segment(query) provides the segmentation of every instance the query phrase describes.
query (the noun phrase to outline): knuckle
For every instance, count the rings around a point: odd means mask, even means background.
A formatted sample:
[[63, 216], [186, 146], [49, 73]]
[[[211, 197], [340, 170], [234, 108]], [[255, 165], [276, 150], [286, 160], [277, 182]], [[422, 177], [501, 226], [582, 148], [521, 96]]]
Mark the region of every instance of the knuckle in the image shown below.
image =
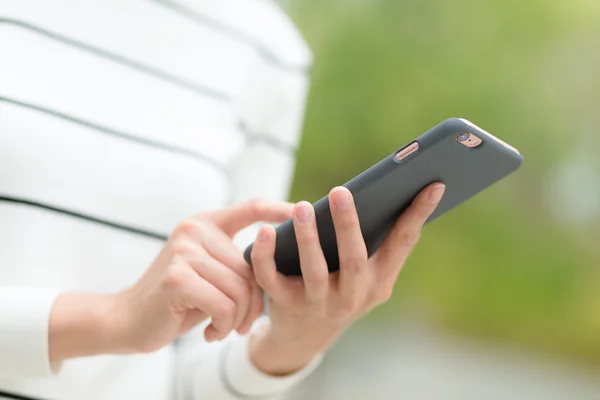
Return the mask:
[[326, 267], [322, 267], [314, 270], [310, 273], [304, 274], [303, 278], [306, 283], [312, 286], [324, 286], [327, 284], [329, 277], [328, 269]]
[[357, 313], [360, 309], [363, 303], [359, 297], [355, 295], [353, 295], [346, 299], [345, 300], [342, 304], [342, 314], [347, 315], [353, 315]]
[[375, 305], [380, 305], [385, 303], [390, 300], [393, 294], [393, 286], [389, 285], [388, 286], [384, 286], [378, 289], [374, 294], [374, 301]]
[[302, 225], [304, 226], [299, 226], [294, 228], [296, 239], [298, 243], [306, 244], [307, 243], [315, 243], [319, 241], [318, 234], [316, 230], [313, 226], [306, 226]]
[[261, 292], [266, 291], [272, 291], [276, 290], [278, 283], [276, 273], [275, 271], [262, 271], [259, 267], [254, 274], [254, 279], [256, 283], [257, 288], [253, 289]]
[[229, 299], [225, 299], [220, 301], [215, 304], [215, 309], [217, 316], [224, 319], [231, 320], [234, 318], [236, 309], [235, 303]]
[[[340, 262], [341, 269], [342, 269], [346, 272], [353, 273], [357, 273], [363, 270], [363, 265], [364, 267], [365, 262], [362, 258], [356, 257], [350, 257], [346, 259], [345, 259]], [[366, 261], [366, 256], [365, 259]]]
[[163, 288], [169, 291], [176, 290], [180, 288], [187, 281], [188, 277], [188, 273], [185, 267], [177, 265], [169, 268], [164, 277], [162, 282]]
[[251, 292], [250, 285], [246, 282], [242, 282], [238, 284], [232, 289], [232, 296], [234, 300], [236, 303], [240, 303], [246, 301], [250, 296]]
[[420, 230], [404, 230], [400, 232], [399, 239], [400, 243], [407, 246], [412, 246], [416, 245], [419, 240], [420, 236]]
[[173, 237], [176, 238], [188, 237], [194, 233], [197, 228], [197, 224], [193, 219], [188, 219], [178, 223], [173, 232]]
[[[235, 268], [234, 271], [240, 275], [243, 279], [247, 281], [253, 279], [254, 274], [253, 269], [244, 261], [239, 263]], [[250, 285], [249, 281], [247, 284]]]
[[248, 209], [252, 216], [258, 217], [258, 216], [262, 215], [266, 207], [265, 200], [258, 198], [254, 198], [247, 201], [246, 205]]
[[359, 228], [359, 221], [356, 215], [345, 209], [338, 221], [338, 229], [346, 231], [351, 231]]
[[280, 307], [285, 310], [287, 315], [291, 316], [301, 316], [305, 314], [304, 310], [305, 304], [305, 300], [297, 296], [285, 296], [280, 299], [278, 299], [278, 303], [282, 306]]
[[203, 278], [207, 278], [206, 277], [209, 272], [211, 268], [211, 266], [207, 259], [200, 258], [193, 261], [192, 266], [197, 274]]
[[254, 244], [252, 250], [250, 254], [250, 257], [254, 265], [255, 264], [262, 263], [263, 261], [267, 259], [267, 254], [263, 251], [261, 246], [257, 244]]
[[311, 289], [307, 292], [306, 297], [307, 304], [314, 307], [319, 307], [325, 303], [326, 303], [329, 292], [327, 286], [319, 286], [313, 285]]
[[172, 245], [172, 250], [174, 254], [184, 256], [193, 254], [197, 251], [195, 247], [190, 241], [184, 240], [179, 239], [179, 240], [174, 241]]

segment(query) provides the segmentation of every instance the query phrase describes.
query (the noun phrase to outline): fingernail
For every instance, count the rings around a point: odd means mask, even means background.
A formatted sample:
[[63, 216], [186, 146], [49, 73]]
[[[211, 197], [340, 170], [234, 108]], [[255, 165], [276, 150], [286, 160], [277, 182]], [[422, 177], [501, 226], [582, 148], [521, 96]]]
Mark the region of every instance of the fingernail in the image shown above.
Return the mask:
[[431, 191], [429, 195], [428, 200], [430, 204], [435, 204], [439, 203], [443, 196], [445, 191], [445, 185], [441, 184], [437, 184]]
[[267, 242], [268, 241], [270, 236], [270, 232], [268, 228], [266, 227], [262, 227], [259, 231], [258, 238], [258, 242], [263, 243]]
[[310, 206], [304, 203], [300, 203], [296, 206], [295, 213], [297, 218], [299, 222], [304, 223], [309, 221], [311, 216]]
[[345, 189], [338, 189], [340, 190], [336, 190], [333, 194], [333, 202], [335, 206], [341, 209], [343, 209], [347, 208], [350, 204], [350, 193]]

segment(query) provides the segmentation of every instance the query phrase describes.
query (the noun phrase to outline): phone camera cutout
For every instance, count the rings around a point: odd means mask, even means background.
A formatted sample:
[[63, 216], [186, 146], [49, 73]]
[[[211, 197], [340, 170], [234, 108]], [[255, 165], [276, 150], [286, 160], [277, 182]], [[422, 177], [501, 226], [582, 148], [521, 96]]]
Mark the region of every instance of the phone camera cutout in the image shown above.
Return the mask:
[[483, 140], [477, 136], [472, 133], [468, 132], [466, 132], [461, 134], [457, 137], [457, 141], [461, 144], [469, 148], [473, 148], [477, 147], [483, 143]]

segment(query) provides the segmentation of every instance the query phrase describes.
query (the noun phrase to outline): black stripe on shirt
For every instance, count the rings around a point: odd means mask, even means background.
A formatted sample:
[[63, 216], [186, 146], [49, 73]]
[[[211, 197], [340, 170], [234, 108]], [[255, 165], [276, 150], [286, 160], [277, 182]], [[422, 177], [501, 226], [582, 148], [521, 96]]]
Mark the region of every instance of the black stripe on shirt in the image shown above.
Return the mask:
[[[219, 171], [224, 174], [229, 175], [229, 170], [227, 165], [206, 155], [180, 147], [156, 141], [151, 140], [117, 130], [89, 121], [41, 106], [7, 97], [0, 96], [0, 102], [4, 102], [46, 114], [61, 119], [116, 137], [137, 143], [197, 159], [209, 164]], [[294, 146], [287, 144], [268, 135], [257, 135], [252, 132], [240, 119], [238, 122], [238, 128], [245, 137], [247, 145], [260, 142], [264, 143], [280, 151], [288, 153], [295, 154], [298, 149]]]
[[50, 211], [81, 220], [105, 226], [122, 231], [146, 237], [163, 241], [167, 240], [168, 236], [164, 234], [151, 231], [123, 224], [84, 214], [74, 211], [61, 208], [33, 200], [10, 196], [0, 195], [0, 203], [10, 203]]
[[24, 395], [13, 393], [8, 392], [1, 390], [0, 391], [0, 398], [4, 398], [18, 400], [42, 400], [38, 398], [29, 397]]
[[183, 88], [200, 95], [210, 97], [218, 101], [229, 102], [233, 100], [229, 94], [221, 92], [215, 89], [202, 86], [185, 79], [160, 70], [128, 58], [123, 57], [112, 52], [83, 43], [76, 40], [47, 30], [22, 21], [4, 18], [0, 18], [0, 24], [4, 23], [28, 30], [87, 52], [110, 60], [114, 62], [128, 67]]
[[77, 124], [96, 131], [136, 143], [193, 158], [204, 162], [210, 165], [219, 171], [227, 175], [228, 171], [227, 165], [206, 155], [183, 148], [160, 142], [151, 140], [134, 135], [115, 130], [89, 121], [40, 106], [10, 98], [0, 96], [0, 103], [4, 102], [38, 112], [42, 113]]
[[[227, 94], [209, 88], [203, 87], [137, 62], [112, 53], [77, 41], [21, 21], [10, 19], [0, 18], [0, 23], [10, 24], [33, 31], [46, 37], [91, 53], [97, 56], [109, 59], [117, 63], [134, 69], [138, 71], [172, 83], [201, 95], [223, 102], [230, 103], [234, 100]], [[60, 112], [51, 110], [44, 107], [26, 103], [0, 96], [0, 100], [23, 106], [74, 122], [79, 123], [87, 127], [139, 142], [184, 154], [191, 155], [208, 160], [207, 156], [192, 152], [188, 150], [140, 138], [130, 134], [124, 133], [72, 116], [68, 116]], [[261, 141], [281, 150], [294, 153], [295, 149], [287, 144], [272, 137], [253, 134], [241, 120], [239, 123], [240, 129], [249, 143]], [[215, 161], [209, 161], [214, 165]]]
[[188, 7], [169, 0], [150, 0], [165, 7], [196, 23], [209, 27], [218, 32], [250, 47], [262, 58], [267, 62], [276, 67], [286, 72], [295, 73], [306, 75], [310, 72], [310, 65], [296, 65], [288, 64], [282, 61], [258, 40], [250, 36], [243, 32]]

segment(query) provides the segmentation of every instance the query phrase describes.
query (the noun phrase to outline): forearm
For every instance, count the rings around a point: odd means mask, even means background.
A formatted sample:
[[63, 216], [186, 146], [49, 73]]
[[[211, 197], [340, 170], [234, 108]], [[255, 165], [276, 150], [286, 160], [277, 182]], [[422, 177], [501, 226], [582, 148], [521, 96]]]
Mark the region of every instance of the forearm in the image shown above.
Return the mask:
[[55, 365], [67, 359], [109, 353], [122, 353], [123, 349], [119, 348], [113, 314], [113, 300], [110, 295], [77, 293], [60, 294], [56, 299], [51, 309], [49, 325], [49, 355], [51, 364]]

